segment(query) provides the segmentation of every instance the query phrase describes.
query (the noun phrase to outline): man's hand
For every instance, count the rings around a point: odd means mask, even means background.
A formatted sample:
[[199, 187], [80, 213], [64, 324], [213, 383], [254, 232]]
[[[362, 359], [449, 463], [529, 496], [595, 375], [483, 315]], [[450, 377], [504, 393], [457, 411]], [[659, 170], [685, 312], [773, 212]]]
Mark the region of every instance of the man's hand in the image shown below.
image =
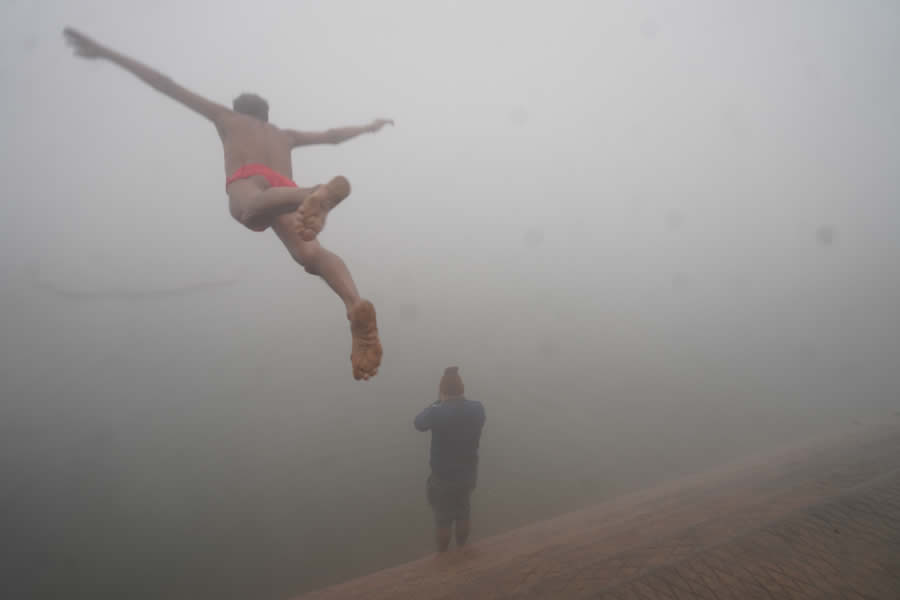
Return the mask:
[[71, 28], [67, 27], [63, 33], [68, 43], [74, 50], [76, 55], [84, 58], [91, 59], [102, 58], [106, 56], [108, 52], [106, 48], [87, 36]]
[[385, 125], [389, 125], [393, 126], [395, 122], [391, 119], [376, 119], [367, 128], [370, 133], [374, 133], [382, 129]]

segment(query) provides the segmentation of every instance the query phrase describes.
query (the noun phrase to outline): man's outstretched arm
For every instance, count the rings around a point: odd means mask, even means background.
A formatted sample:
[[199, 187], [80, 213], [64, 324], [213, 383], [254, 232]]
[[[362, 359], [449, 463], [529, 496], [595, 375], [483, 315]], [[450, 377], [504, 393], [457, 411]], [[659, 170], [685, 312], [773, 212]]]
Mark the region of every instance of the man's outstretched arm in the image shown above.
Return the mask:
[[292, 147], [320, 144], [338, 144], [356, 137], [365, 133], [374, 133], [378, 131], [388, 124], [394, 126], [394, 121], [390, 119], [376, 119], [372, 123], [362, 126], [355, 126], [331, 129], [319, 132], [306, 132], [294, 130], [284, 130], [290, 136]]
[[102, 45], [85, 35], [71, 28], [66, 28], [63, 33], [68, 42], [75, 50], [75, 55], [90, 59], [104, 58], [127, 70], [158, 91], [170, 97], [205, 117], [215, 123], [224, 115], [228, 113], [230, 109], [200, 96], [182, 87], [166, 76], [139, 62]]

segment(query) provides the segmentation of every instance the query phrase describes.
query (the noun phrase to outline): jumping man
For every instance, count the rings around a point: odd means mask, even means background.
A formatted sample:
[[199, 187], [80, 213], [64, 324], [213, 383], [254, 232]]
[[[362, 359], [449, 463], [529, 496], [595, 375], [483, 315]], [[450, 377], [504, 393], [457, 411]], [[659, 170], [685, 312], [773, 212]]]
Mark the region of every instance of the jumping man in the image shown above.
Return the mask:
[[156, 90], [174, 99], [212, 122], [216, 127], [223, 145], [230, 212], [235, 219], [253, 231], [260, 232], [271, 227], [293, 257], [307, 272], [322, 277], [345, 304], [352, 335], [351, 359], [354, 378], [367, 380], [376, 374], [381, 361], [382, 352], [373, 304], [360, 297], [346, 265], [338, 256], [322, 247], [315, 238], [324, 228], [327, 213], [350, 194], [350, 183], [341, 175], [326, 184], [310, 188], [299, 188], [292, 180], [291, 150], [296, 147], [318, 144], [338, 144], [364, 133], [374, 133], [393, 121], [379, 118], [368, 125], [333, 129], [322, 132], [306, 132], [279, 128], [268, 123], [268, 102], [254, 94], [242, 94], [233, 101], [233, 110], [202, 97], [178, 85], [168, 77], [99, 43], [75, 30], [66, 27], [64, 34], [77, 56], [89, 59], [106, 59], [130, 72]]

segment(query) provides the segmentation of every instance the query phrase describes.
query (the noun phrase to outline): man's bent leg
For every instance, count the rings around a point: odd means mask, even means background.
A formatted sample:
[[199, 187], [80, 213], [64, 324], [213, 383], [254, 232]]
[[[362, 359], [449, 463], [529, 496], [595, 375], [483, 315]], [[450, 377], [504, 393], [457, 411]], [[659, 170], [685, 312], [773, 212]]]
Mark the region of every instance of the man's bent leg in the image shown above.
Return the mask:
[[351, 360], [355, 379], [368, 379], [376, 374], [381, 361], [382, 351], [377, 328], [375, 310], [370, 302], [360, 297], [351, 275], [346, 265], [340, 257], [324, 248], [317, 241], [307, 242], [302, 240], [292, 215], [284, 215], [277, 218], [273, 224], [273, 229], [296, 261], [310, 273], [322, 277], [341, 299], [345, 304], [348, 318], [351, 322], [352, 345]]
[[299, 228], [301, 238], [305, 241], [313, 241], [322, 230], [328, 213], [350, 194], [351, 188], [348, 180], [342, 176], [336, 176], [326, 184], [318, 186], [313, 193], [307, 196], [298, 211], [300, 219]]
[[227, 188], [230, 212], [234, 218], [249, 228], [260, 232], [272, 224], [277, 217], [295, 212], [312, 193], [317, 188], [271, 187], [267, 187], [255, 178], [249, 178], [232, 182]]

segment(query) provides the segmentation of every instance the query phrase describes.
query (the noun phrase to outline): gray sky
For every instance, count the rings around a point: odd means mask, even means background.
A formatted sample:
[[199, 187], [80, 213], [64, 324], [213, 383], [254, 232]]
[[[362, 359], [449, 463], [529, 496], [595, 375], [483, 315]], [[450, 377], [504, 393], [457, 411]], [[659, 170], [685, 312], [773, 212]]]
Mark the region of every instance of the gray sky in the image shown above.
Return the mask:
[[[497, 412], [551, 444], [590, 439], [597, 423], [659, 436], [673, 405], [706, 414], [716, 406], [734, 418], [767, 407], [812, 416], [828, 408], [896, 404], [900, 347], [900, 170], [900, 84], [896, 75], [900, 10], [895, 2], [343, 2], [7, 1], [0, 67], [0, 165], [8, 191], [0, 210], [0, 376], [6, 413], [24, 428], [101, 421], [151, 438], [161, 405], [188, 432], [207, 423], [257, 423], [274, 441], [263, 457], [292, 440], [312, 457], [325, 451], [299, 434], [326, 430], [340, 443], [375, 422], [387, 427], [369, 440], [371, 458], [409, 432], [407, 417], [434, 395], [442, 368], [458, 363], [471, 393], [490, 401], [496, 441], [504, 436]], [[313, 185], [341, 172], [355, 191], [330, 217], [322, 242], [345, 258], [362, 292], [377, 304], [386, 353], [379, 377], [363, 386], [350, 379], [349, 342], [342, 307], [327, 288], [294, 265], [272, 233], [253, 234], [232, 221], [227, 211], [221, 151], [214, 127], [110, 64], [74, 59], [60, 36], [67, 24], [168, 74], [184, 86], [222, 103], [247, 90], [268, 98], [274, 124], [313, 130], [394, 117], [397, 127], [338, 146], [295, 151], [294, 175], [300, 185]], [[134, 299], [129, 292], [166, 290], [196, 281], [220, 285], [198, 293]], [[686, 423], [666, 440], [692, 431]]]
[[[181, 83], [221, 102], [250, 89], [270, 99], [274, 123], [310, 130], [392, 116], [399, 126], [336, 148], [311, 148], [295, 152], [296, 179], [310, 185], [342, 172], [354, 182], [354, 196], [332, 218], [323, 241], [347, 258], [362, 289], [388, 314], [399, 304], [417, 304], [421, 318], [455, 331], [474, 320], [505, 326], [498, 310], [522, 316], [514, 335], [531, 337], [529, 321], [553, 298], [566, 319], [546, 319], [546, 327], [590, 328], [585, 307], [629, 336], [630, 321], [667, 337], [667, 326], [720, 330], [738, 326], [763, 337], [765, 315], [782, 317], [825, 335], [854, 314], [883, 322], [894, 304], [877, 297], [897, 293], [897, 224], [898, 85], [890, 66], [898, 53], [897, 8], [890, 3], [805, 2], [640, 4], [474, 2], [304, 3], [166, 3], [13, 2], [3, 54], [3, 161], [12, 200], [3, 204], [3, 274], [12, 283], [29, 267], [70, 288], [169, 286], [185, 281], [241, 278], [259, 289], [271, 279], [297, 281], [297, 301], [318, 308], [329, 295], [291, 266], [275, 238], [237, 229], [225, 209], [221, 157], [215, 132], [207, 123], [110, 65], [75, 60], [59, 38], [67, 23], [165, 72]], [[823, 225], [836, 228], [836, 242], [826, 249], [816, 243], [815, 230]], [[543, 243], [531, 249], [523, 241], [528, 230], [539, 230]], [[436, 365], [472, 343], [465, 335]], [[398, 346], [405, 340], [386, 327], [385, 337]], [[843, 323], [864, 342], [871, 332]]]

